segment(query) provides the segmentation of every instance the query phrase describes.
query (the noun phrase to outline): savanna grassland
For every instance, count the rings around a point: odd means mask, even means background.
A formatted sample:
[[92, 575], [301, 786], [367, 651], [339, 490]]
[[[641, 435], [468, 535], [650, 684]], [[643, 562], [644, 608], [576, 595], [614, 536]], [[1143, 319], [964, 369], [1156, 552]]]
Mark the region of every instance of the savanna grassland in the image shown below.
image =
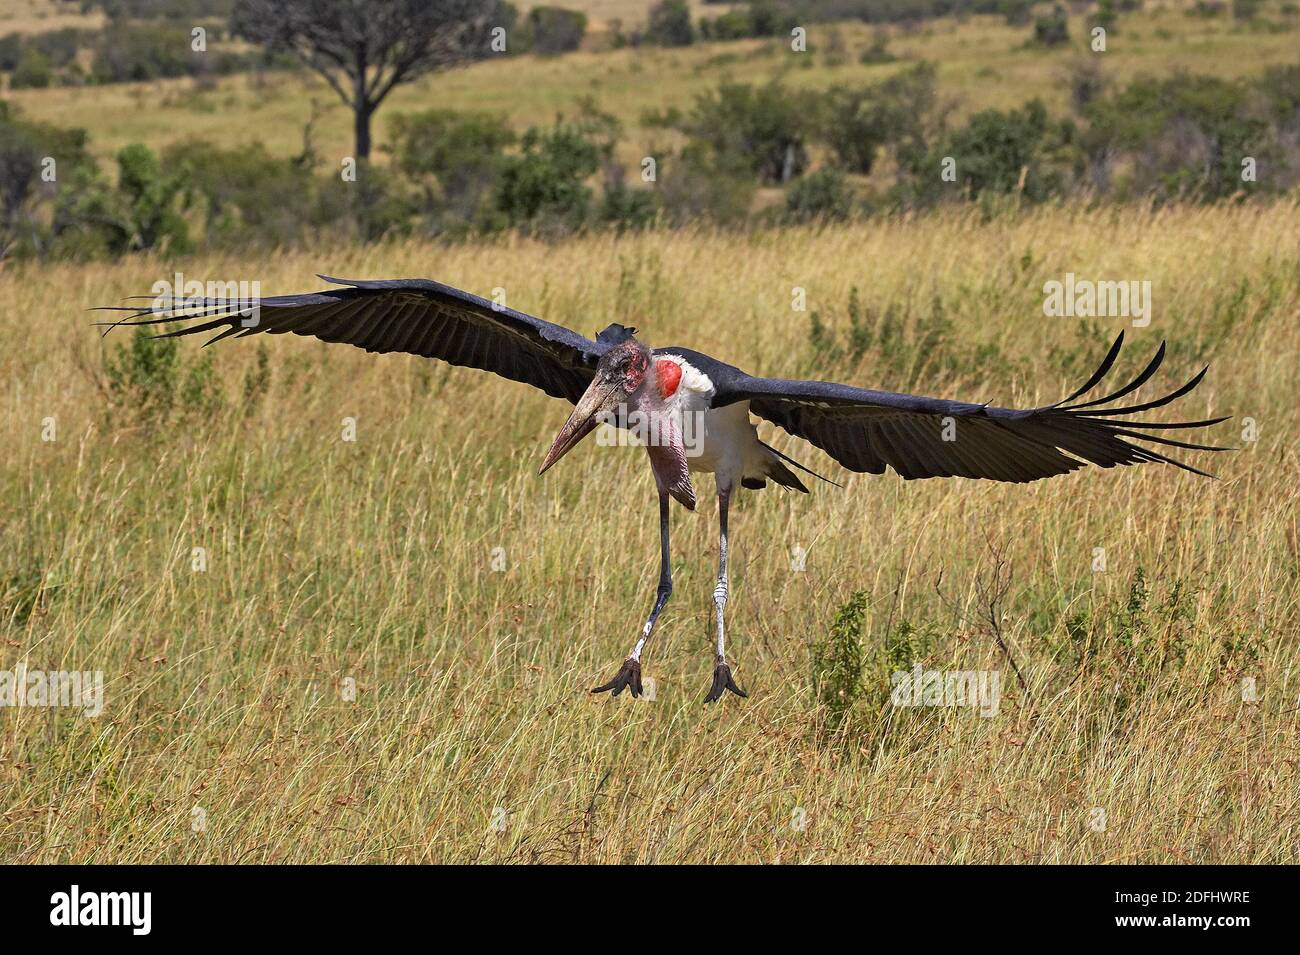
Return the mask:
[[[0, 471], [0, 642], [6, 667], [104, 671], [105, 713], [94, 720], [60, 708], [0, 711], [0, 857], [9, 862], [499, 861], [668, 862], [1296, 862], [1300, 843], [1297, 778], [1298, 551], [1295, 381], [1300, 347], [1300, 208], [1283, 200], [1245, 206], [957, 211], [820, 228], [591, 234], [553, 245], [516, 238], [446, 246], [412, 240], [264, 256], [18, 265], [0, 275], [0, 412], [6, 443]], [[734, 512], [729, 654], [751, 698], [707, 708], [716, 527], [712, 507], [673, 512], [675, 592], [645, 659], [654, 700], [590, 696], [622, 659], [647, 610], [657, 572], [654, 487], [638, 449], [584, 446], [540, 479], [534, 472], [567, 407], [530, 389], [471, 371], [296, 339], [250, 340], [156, 352], [148, 375], [122, 384], [130, 333], [99, 337], [83, 307], [145, 291], [178, 268], [191, 278], [256, 276], [267, 294], [316, 287], [315, 271], [361, 276], [428, 275], [482, 293], [503, 286], [511, 304], [589, 333], [613, 320], [638, 325], [649, 344], [689, 344], [750, 369], [1022, 405], [1053, 402], [1084, 381], [1122, 322], [1043, 317], [1042, 283], [1066, 274], [1152, 280], [1153, 322], [1130, 337], [1116, 380], [1139, 369], [1162, 337], [1170, 343], [1165, 370], [1137, 396], [1153, 397], [1210, 363], [1206, 382], [1164, 416], [1236, 415], [1214, 433], [1240, 452], [1196, 458], [1218, 481], [1163, 467], [1087, 471], [1026, 487], [853, 475], [766, 425], [760, 433], [845, 486], [745, 494]], [[1002, 673], [1000, 712], [888, 706], [887, 674], [898, 663]], [[860, 654], [866, 683], [840, 682], [833, 662]], [[849, 307], [856, 286], [858, 325], [876, 333], [850, 348]], [[806, 288], [810, 313], [791, 310], [791, 287]]]
[[[1085, 12], [1070, 15], [1070, 44], [1047, 51], [1029, 42], [1032, 29], [989, 16], [927, 20], [913, 27], [818, 23], [809, 27], [807, 53], [794, 54], [777, 40], [745, 40], [670, 49], [585, 50], [559, 57], [515, 56], [498, 58], [396, 88], [376, 120], [377, 162], [387, 162], [383, 135], [393, 114], [439, 107], [504, 115], [518, 131], [576, 113], [583, 96], [624, 124], [619, 158], [634, 167], [641, 157], [675, 145], [673, 133], [646, 123], [647, 117], [672, 105], [688, 111], [695, 97], [725, 81], [763, 83], [780, 74], [791, 89], [824, 89], [881, 80], [924, 60], [936, 64], [938, 92], [955, 120], [987, 108], [1012, 109], [1037, 96], [1055, 114], [1067, 111], [1070, 93], [1064, 74], [1073, 62], [1090, 58], [1100, 63], [1107, 78], [1121, 85], [1143, 75], [1165, 76], [1181, 70], [1227, 78], [1255, 77], [1269, 67], [1295, 63], [1297, 55], [1295, 16], [1282, 14], [1277, 0], [1269, 0], [1263, 10], [1289, 28], [1274, 32], [1226, 18], [1207, 19], [1187, 16], [1187, 3], [1149, 3], [1147, 9], [1126, 12], [1100, 61], [1089, 51]], [[311, 75], [275, 72], [207, 79], [202, 85], [186, 78], [108, 85], [91, 89], [68, 87], [8, 91], [7, 98], [26, 115], [54, 125], [90, 129], [89, 148], [98, 159], [109, 160], [125, 145], [142, 141], [155, 149], [197, 138], [228, 146], [238, 142], [258, 141], [277, 157], [301, 153], [308, 120], [312, 147], [333, 166], [353, 151], [351, 114], [322, 80]], [[893, 62], [861, 63], [860, 56], [881, 30], [888, 35]], [[596, 17], [600, 0], [588, 0]]]

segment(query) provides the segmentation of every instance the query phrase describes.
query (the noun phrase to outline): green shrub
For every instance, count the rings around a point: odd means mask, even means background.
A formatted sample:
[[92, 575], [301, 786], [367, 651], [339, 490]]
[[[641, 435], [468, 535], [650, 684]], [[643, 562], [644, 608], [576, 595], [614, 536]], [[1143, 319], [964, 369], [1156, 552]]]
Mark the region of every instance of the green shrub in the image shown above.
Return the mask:
[[0, 37], [0, 71], [7, 72], [13, 71], [21, 60], [24, 50], [24, 34], [10, 33]]
[[444, 223], [447, 216], [465, 223], [481, 223], [485, 214], [485, 206], [496, 187], [506, 160], [505, 149], [517, 139], [501, 117], [485, 113], [462, 113], [436, 109], [414, 114], [399, 114], [391, 121], [393, 140], [390, 148], [398, 169], [423, 191], [426, 214]]
[[649, 190], [632, 188], [620, 179], [607, 184], [603, 193], [597, 218], [602, 223], [613, 226], [620, 230], [645, 228], [653, 224], [658, 214], [658, 204], [655, 193]]
[[96, 36], [93, 32], [74, 28], [64, 28], [33, 34], [26, 38], [26, 47], [40, 52], [56, 68], [62, 68], [71, 64], [82, 47], [91, 45]]
[[1109, 35], [1117, 32], [1117, 21], [1118, 17], [1115, 0], [1097, 0], [1097, 8], [1090, 18], [1090, 26], [1103, 28]]
[[762, 182], [770, 184], [785, 183], [803, 173], [808, 161], [806, 141], [816, 128], [814, 95], [788, 90], [777, 79], [759, 87], [735, 83], [723, 83], [716, 92], [699, 95], [692, 113], [679, 127], [712, 155], [719, 167], [746, 168]]
[[145, 81], [160, 78], [180, 76], [205, 70], [208, 64], [201, 61], [200, 55], [191, 51], [188, 29], [179, 26], [115, 23], [106, 30], [96, 50], [91, 71], [96, 83]]
[[1068, 17], [1064, 7], [1057, 4], [1050, 13], [1036, 18], [1034, 26], [1034, 39], [1038, 44], [1050, 47], [1063, 45], [1069, 43]]
[[180, 394], [185, 411], [208, 417], [220, 410], [224, 403], [224, 394], [221, 382], [214, 365], [214, 351], [202, 350], [197, 352], [186, 371]]
[[172, 254], [190, 250], [187, 225], [182, 214], [188, 185], [183, 173], [165, 176], [156, 155], [143, 144], [130, 144], [117, 154], [118, 176], [117, 188], [110, 188], [90, 170], [82, 171], [69, 188], [60, 192], [55, 214], [56, 231], [83, 234], [76, 247], [92, 251], [102, 249], [110, 254], [157, 249]]
[[599, 169], [602, 156], [600, 145], [580, 125], [560, 123], [549, 129], [530, 128], [522, 138], [520, 155], [507, 157], [502, 167], [495, 193], [495, 204], [511, 224], [549, 230], [577, 228], [587, 218], [592, 192], [585, 183]]
[[831, 733], [839, 732], [850, 719], [854, 708], [863, 691], [863, 673], [864, 655], [862, 639], [869, 596], [866, 591], [857, 591], [837, 611], [828, 634], [811, 647], [811, 679], [814, 698], [827, 712]]
[[877, 83], [856, 89], [833, 89], [827, 93], [821, 133], [841, 164], [851, 172], [866, 174], [870, 172], [880, 149], [887, 144], [919, 145], [923, 142], [924, 126], [935, 104], [935, 72], [932, 65], [924, 63]]
[[242, 245], [250, 242], [276, 246], [289, 244], [302, 237], [304, 230], [315, 218], [317, 188], [310, 168], [291, 159], [274, 157], [258, 142], [228, 149], [205, 140], [190, 140], [170, 147], [163, 153], [163, 167], [179, 171], [184, 176], [189, 194], [203, 203], [206, 241], [216, 245]]
[[65, 130], [21, 119], [17, 109], [0, 100], [0, 253], [25, 257], [43, 251], [49, 238], [41, 209], [55, 194], [57, 183], [46, 183], [41, 178], [48, 159], [53, 160], [60, 181], [72, 182], [78, 175], [93, 166], [87, 147], [87, 137], [84, 130]]
[[128, 343], [105, 356], [106, 388], [112, 407], [136, 423], [152, 427], [178, 416], [212, 416], [224, 406], [225, 397], [213, 351], [181, 349], [179, 339], [156, 337], [178, 327], [173, 325], [136, 328]]
[[743, 8], [737, 8], [712, 19], [702, 18], [699, 23], [700, 37], [705, 40], [734, 40], [756, 36], [754, 20], [749, 11]]
[[1180, 196], [1208, 200], [1230, 196], [1246, 186], [1241, 177], [1242, 157], [1254, 157], [1261, 172], [1260, 186], [1283, 185], [1269, 181], [1268, 170], [1282, 165], [1265, 162], [1278, 154], [1277, 131], [1270, 123], [1278, 118], [1269, 101], [1244, 83], [1205, 76], [1183, 74], [1161, 80], [1144, 78], [1090, 104], [1086, 113], [1091, 123], [1083, 141], [1095, 167], [1110, 163], [1114, 157], [1129, 157], [1132, 172], [1120, 191], [1169, 198]]
[[890, 712], [893, 674], [911, 670], [936, 644], [940, 632], [932, 625], [917, 626], [906, 620], [894, 624], [892, 619], [882, 628], [869, 633], [867, 624], [869, 599], [867, 591], [857, 591], [837, 610], [827, 636], [813, 643], [810, 653], [813, 698], [826, 714], [826, 736], [873, 743], [885, 741], [898, 718], [897, 711]]
[[10, 85], [12, 89], [34, 88], [45, 88], [49, 86], [53, 77], [53, 73], [50, 62], [43, 54], [30, 49], [25, 51], [21, 60], [10, 77]]
[[825, 220], [842, 220], [848, 218], [852, 210], [853, 196], [843, 172], [836, 167], [825, 167], [798, 180], [789, 189], [786, 196], [786, 213], [794, 221]]
[[269, 392], [271, 380], [271, 374], [269, 354], [265, 342], [259, 340], [255, 354], [255, 365], [245, 373], [242, 391], [245, 410], [250, 411], [259, 405]]
[[644, 40], [649, 44], [672, 47], [692, 45], [695, 38], [689, 7], [686, 0], [663, 0], [650, 9]]
[[704, 220], [722, 224], [734, 224], [748, 218], [756, 187], [750, 168], [728, 155], [716, 155], [696, 144], [690, 144], [680, 155], [660, 164], [658, 190], [667, 220], [678, 225]]
[[[1020, 109], [1008, 111], [987, 110], [972, 116], [967, 126], [952, 131], [925, 153], [907, 157], [912, 178], [908, 186], [917, 198], [933, 199], [957, 187], [963, 196], [974, 199], [984, 194], [1017, 194], [1036, 202], [1065, 190], [1070, 176], [1081, 172], [1082, 156], [1075, 142], [1076, 132], [1072, 122], [1051, 123], [1041, 102], [1035, 99]], [[944, 182], [940, 174], [947, 159], [955, 161], [956, 183]]]
[[578, 49], [585, 34], [588, 21], [586, 13], [552, 6], [538, 6], [529, 10], [520, 29], [523, 34], [523, 47], [540, 54], [558, 54]]
[[873, 36], [870, 44], [862, 53], [859, 58], [859, 62], [865, 65], [873, 65], [893, 62], [897, 59], [888, 49], [889, 36], [882, 31], [878, 31]]
[[1033, 0], [1000, 0], [998, 7], [1008, 25], [1017, 26], [1024, 26], [1029, 24], [1032, 18]]
[[154, 337], [176, 327], [169, 325], [160, 327], [138, 327], [134, 331], [129, 344], [107, 358], [105, 368], [110, 396], [114, 404], [143, 419], [165, 419], [173, 408], [181, 375], [179, 348], [179, 339]]

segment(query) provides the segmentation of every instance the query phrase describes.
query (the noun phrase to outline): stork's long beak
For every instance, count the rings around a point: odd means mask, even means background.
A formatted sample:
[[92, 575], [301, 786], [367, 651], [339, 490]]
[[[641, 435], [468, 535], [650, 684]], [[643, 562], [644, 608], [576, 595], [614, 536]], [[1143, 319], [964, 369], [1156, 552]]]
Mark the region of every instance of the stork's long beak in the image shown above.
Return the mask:
[[598, 375], [579, 400], [574, 410], [557, 435], [538, 473], [544, 473], [595, 428], [603, 417], [611, 411], [619, 398], [621, 390], [616, 381], [605, 380]]

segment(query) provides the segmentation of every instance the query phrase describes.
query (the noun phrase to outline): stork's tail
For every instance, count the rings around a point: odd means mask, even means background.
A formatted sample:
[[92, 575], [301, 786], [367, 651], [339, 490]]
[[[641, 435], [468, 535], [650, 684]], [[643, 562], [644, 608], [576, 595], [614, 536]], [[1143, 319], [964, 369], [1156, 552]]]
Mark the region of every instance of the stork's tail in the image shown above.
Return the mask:
[[808, 489], [799, 478], [786, 464], [790, 465], [827, 483], [840, 486], [835, 482], [815, 472], [774, 448], [761, 441], [762, 446], [771, 456], [768, 458], [765, 475], [778, 484], [805, 493], [809, 493]]

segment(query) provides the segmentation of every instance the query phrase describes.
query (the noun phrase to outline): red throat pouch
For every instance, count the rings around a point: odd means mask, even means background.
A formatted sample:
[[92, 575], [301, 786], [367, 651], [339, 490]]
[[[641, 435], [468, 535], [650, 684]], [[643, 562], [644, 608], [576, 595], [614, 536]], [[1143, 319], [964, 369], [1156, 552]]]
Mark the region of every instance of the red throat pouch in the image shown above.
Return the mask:
[[659, 391], [662, 398], [668, 398], [675, 394], [680, 382], [682, 372], [680, 366], [671, 360], [661, 359], [656, 362], [656, 367]]

